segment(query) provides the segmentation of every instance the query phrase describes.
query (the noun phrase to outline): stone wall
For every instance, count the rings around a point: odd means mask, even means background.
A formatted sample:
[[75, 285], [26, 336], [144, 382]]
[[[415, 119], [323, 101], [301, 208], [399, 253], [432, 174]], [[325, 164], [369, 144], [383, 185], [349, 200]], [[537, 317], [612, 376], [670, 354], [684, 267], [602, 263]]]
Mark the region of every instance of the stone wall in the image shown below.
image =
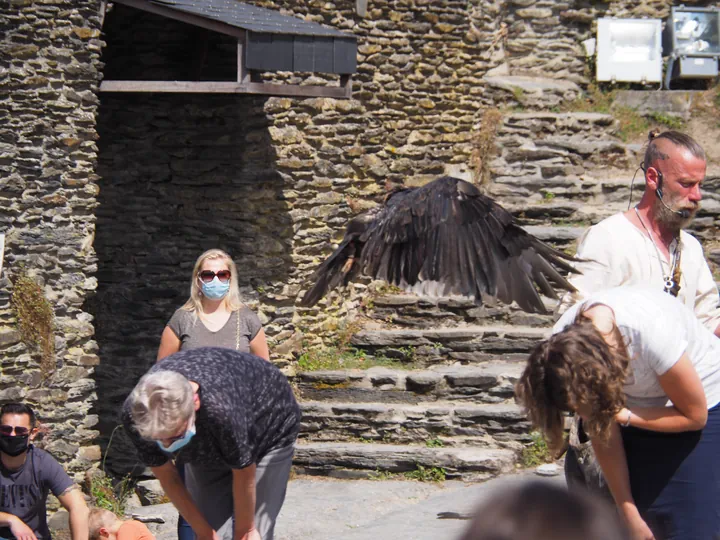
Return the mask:
[[[51, 429], [46, 442], [77, 472], [99, 456], [93, 442], [98, 414], [105, 439], [116, 424], [119, 404], [140, 375], [153, 363], [163, 325], [185, 298], [193, 262], [202, 251], [213, 246], [229, 250], [238, 264], [244, 295], [263, 320], [275, 361], [287, 359], [303, 345], [328, 340], [358, 304], [363, 283], [309, 311], [294, 307], [312, 269], [328, 254], [348, 217], [379, 202], [387, 181], [417, 184], [445, 173], [470, 176], [474, 132], [485, 109], [524, 101], [506, 78], [540, 77], [552, 79], [527, 106], [547, 109], [575, 96], [585, 82], [581, 40], [591, 36], [594, 18], [601, 13], [626, 13], [632, 2], [513, 0], [371, 0], [366, 18], [355, 14], [355, 1], [259, 0], [253, 3], [337, 27], [358, 36], [358, 67], [352, 100], [268, 98], [243, 96], [97, 94], [98, 78], [232, 80], [235, 66], [233, 40], [115, 4], [105, 18], [101, 57], [99, 2], [84, 0], [19, 1], [3, 6], [2, 74], [11, 97], [0, 102], [5, 121], [0, 131], [2, 177], [0, 225], [8, 234], [0, 307], [0, 345], [3, 356], [2, 400], [26, 398], [39, 406]], [[34, 356], [20, 343], [9, 302], [10, 276], [22, 265], [41, 282], [57, 316], [57, 372], [41, 382]], [[294, 74], [274, 74], [267, 80], [297, 80]], [[664, 10], [668, 2], [640, 2]], [[302, 76], [317, 83], [328, 78]], [[507, 161], [514, 149], [499, 156]]]
[[[6, 233], [5, 265], [0, 280], [0, 354], [3, 360], [0, 381], [0, 401], [26, 400], [35, 407], [48, 430], [42, 443], [77, 475], [100, 458], [99, 447], [95, 446], [97, 416], [88, 413], [95, 399], [93, 368], [99, 362], [91, 315], [82, 307], [87, 295], [97, 287], [97, 267], [93, 241], [98, 180], [95, 169], [97, 153], [95, 123], [98, 100], [96, 93], [100, 72], [100, 33], [99, 2], [88, 0], [53, 0], [39, 2], [27, 1], [3, 2], [0, 6], [0, 48], [3, 91], [0, 108], [0, 229]], [[23, 270], [42, 285], [45, 295], [54, 307], [56, 366], [48, 378], [41, 375], [38, 353], [21, 342], [10, 301], [13, 279]]]

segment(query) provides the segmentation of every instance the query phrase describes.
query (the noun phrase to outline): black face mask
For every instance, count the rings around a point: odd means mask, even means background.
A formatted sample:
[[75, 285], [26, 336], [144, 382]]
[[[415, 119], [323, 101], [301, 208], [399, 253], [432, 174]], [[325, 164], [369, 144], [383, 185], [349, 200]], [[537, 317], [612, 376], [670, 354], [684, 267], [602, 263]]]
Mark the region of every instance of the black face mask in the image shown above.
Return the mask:
[[29, 441], [29, 435], [19, 436], [0, 435], [0, 451], [12, 457], [15, 457], [27, 450]]

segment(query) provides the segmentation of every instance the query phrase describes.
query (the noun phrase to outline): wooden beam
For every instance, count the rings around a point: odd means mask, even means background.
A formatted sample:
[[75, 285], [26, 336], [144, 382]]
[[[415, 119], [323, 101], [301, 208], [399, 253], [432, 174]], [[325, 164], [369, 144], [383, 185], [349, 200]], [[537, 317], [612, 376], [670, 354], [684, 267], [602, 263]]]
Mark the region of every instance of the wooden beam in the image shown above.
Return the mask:
[[237, 47], [237, 82], [244, 84], [250, 81], [250, 77], [246, 66], [244, 53], [246, 49], [244, 40], [238, 40]]
[[99, 90], [103, 92], [133, 92], [156, 93], [226, 93], [300, 97], [327, 97], [345, 99], [351, 97], [348, 91], [348, 87], [304, 85], [293, 85], [251, 82], [244, 83], [234, 82], [156, 81], [105, 80], [101, 82]]
[[114, 3], [120, 4], [179, 21], [216, 32], [232, 36], [240, 39], [245, 37], [245, 30], [222, 22], [209, 19], [167, 7], [144, 0], [113, 0]]
[[100, 26], [102, 27], [104, 24], [105, 17], [107, 12], [107, 7], [108, 1], [106, 0], [101, 0], [100, 3], [99, 8]]
[[367, 15], [367, 10], [368, 0], [356, 0], [356, 6], [355, 10], [358, 15], [364, 19]]
[[340, 76], [340, 88], [343, 88], [345, 91], [345, 96], [348, 100], [352, 98], [352, 74], [344, 74]]

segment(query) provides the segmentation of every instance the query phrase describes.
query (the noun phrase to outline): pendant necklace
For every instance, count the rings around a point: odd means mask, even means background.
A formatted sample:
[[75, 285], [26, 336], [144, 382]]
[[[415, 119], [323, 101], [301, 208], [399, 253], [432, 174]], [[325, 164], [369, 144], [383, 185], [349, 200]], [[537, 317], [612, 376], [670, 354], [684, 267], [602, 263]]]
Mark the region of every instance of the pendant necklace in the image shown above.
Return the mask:
[[673, 280], [674, 271], [676, 262], [677, 248], [672, 252], [669, 251], [671, 258], [670, 270], [668, 274], [664, 276], [663, 258], [650, 230], [645, 224], [638, 211], [637, 207], [634, 207], [635, 212], [643, 228], [649, 237], [656, 251], [661, 269], [661, 275], [663, 275], [664, 285], [664, 292], [669, 293], [675, 287], [675, 283]]

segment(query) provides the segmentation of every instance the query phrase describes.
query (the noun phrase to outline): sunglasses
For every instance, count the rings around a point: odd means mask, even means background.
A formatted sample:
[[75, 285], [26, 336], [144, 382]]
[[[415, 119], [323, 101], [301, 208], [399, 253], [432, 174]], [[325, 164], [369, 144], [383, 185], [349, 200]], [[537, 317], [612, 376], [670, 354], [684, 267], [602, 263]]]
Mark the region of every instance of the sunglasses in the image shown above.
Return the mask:
[[28, 428], [20, 426], [0, 425], [0, 435], [11, 436], [14, 430], [16, 436], [24, 436], [28, 435], [30, 431]]
[[216, 276], [222, 282], [228, 282], [231, 277], [231, 272], [228, 270], [222, 270], [217, 272], [217, 273], [209, 270], [206, 270], [199, 272], [198, 277], [205, 283], [210, 283]]

